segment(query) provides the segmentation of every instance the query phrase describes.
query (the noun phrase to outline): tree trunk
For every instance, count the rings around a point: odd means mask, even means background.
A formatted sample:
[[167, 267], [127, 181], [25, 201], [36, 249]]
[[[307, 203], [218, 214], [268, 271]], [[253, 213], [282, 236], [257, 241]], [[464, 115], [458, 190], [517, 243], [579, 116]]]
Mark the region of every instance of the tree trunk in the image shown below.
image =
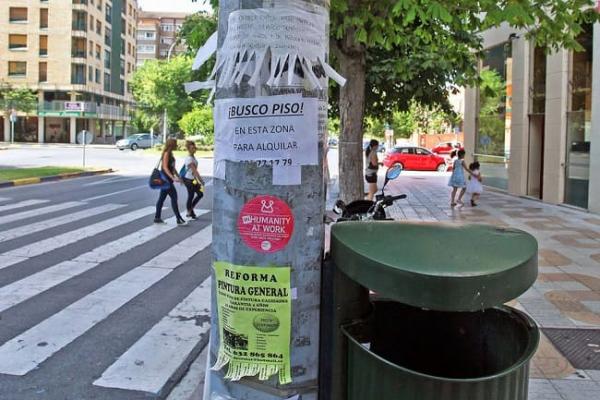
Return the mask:
[[365, 103], [366, 55], [364, 50], [347, 52], [338, 48], [337, 55], [341, 74], [347, 79], [347, 83], [341, 90], [339, 104], [342, 131], [339, 144], [339, 176], [340, 198], [346, 202], [364, 198], [363, 155], [363, 126]]

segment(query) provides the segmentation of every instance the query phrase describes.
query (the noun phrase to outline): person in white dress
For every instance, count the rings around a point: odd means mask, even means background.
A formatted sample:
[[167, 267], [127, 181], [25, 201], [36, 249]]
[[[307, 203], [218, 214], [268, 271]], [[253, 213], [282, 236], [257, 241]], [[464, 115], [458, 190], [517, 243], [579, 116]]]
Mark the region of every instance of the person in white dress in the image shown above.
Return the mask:
[[482, 179], [479, 162], [474, 162], [469, 165], [469, 169], [472, 171], [471, 175], [467, 184], [467, 192], [471, 197], [471, 206], [476, 207], [481, 194], [483, 192]]

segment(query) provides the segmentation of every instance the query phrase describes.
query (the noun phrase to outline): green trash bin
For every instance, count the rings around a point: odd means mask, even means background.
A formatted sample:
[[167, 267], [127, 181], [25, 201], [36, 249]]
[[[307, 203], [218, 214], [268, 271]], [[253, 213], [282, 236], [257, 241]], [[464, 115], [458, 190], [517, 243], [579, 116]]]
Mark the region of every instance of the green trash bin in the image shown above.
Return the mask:
[[[358, 319], [347, 319], [341, 329], [345, 342], [346, 394], [335, 398], [354, 400], [525, 400], [528, 396], [529, 363], [539, 344], [539, 331], [533, 320], [525, 314], [503, 304], [523, 294], [534, 282], [537, 276], [537, 241], [524, 231], [480, 225], [415, 224], [394, 222], [362, 223], [338, 223], [332, 230], [331, 255], [336, 268], [349, 280], [371, 291], [371, 312]], [[343, 291], [338, 291], [338, 301], [343, 303]]]

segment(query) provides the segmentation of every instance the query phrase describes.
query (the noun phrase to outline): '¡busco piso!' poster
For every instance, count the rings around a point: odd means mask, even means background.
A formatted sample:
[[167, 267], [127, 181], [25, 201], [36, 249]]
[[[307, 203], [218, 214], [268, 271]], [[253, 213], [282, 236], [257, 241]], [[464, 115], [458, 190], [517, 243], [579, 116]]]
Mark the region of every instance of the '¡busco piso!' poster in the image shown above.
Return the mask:
[[220, 344], [218, 358], [212, 370], [219, 370], [227, 365], [226, 379], [238, 380], [246, 376], [257, 376], [261, 380], [266, 380], [277, 373], [280, 384], [292, 383], [290, 363], [291, 311], [290, 267], [261, 267], [239, 266], [224, 262], [216, 262], [214, 267], [216, 275], [216, 288], [219, 324]]

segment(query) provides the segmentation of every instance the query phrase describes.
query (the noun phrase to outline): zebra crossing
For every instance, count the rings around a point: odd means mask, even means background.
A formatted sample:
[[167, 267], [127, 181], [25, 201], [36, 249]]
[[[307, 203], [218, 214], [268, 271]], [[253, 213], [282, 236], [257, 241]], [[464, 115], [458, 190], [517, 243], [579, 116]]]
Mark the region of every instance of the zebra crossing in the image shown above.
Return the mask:
[[[0, 207], [0, 399], [29, 399], [28, 395], [17, 396], [15, 390], [21, 379], [29, 385], [41, 376], [54, 373], [48, 365], [71, 354], [82, 342], [106, 343], [106, 349], [90, 348], [85, 351], [115, 354], [108, 361], [104, 356], [84, 367], [90, 370], [85, 379], [94, 398], [120, 399], [141, 398], [132, 396], [143, 393], [144, 398], [158, 398], [207, 342], [210, 312], [209, 248], [212, 242], [212, 226], [209, 221], [209, 210], [195, 210], [200, 219], [183, 228], [177, 227], [175, 218], [167, 218], [165, 225], [152, 224], [153, 206], [135, 208], [117, 201], [89, 203], [84, 200], [53, 204], [46, 200], [34, 199], [11, 203], [10, 198], [2, 197]], [[144, 299], [153, 298], [152, 293], [160, 295], [166, 286], [169, 308], [155, 312], [149, 307], [143, 307], [142, 317], [131, 313], [131, 320], [140, 319], [140, 324], [132, 324], [113, 341], [95, 336], [113, 321], [120, 320]], [[49, 314], [28, 321], [26, 316], [30, 309], [40, 313], [38, 305], [43, 303]], [[89, 287], [86, 293], [67, 293], [70, 287]], [[195, 282], [190, 282], [190, 271], [195, 272], [198, 264], [203, 265], [193, 274]], [[64, 259], [53, 259], [65, 254]], [[80, 370], [72, 370], [79, 376]]]

